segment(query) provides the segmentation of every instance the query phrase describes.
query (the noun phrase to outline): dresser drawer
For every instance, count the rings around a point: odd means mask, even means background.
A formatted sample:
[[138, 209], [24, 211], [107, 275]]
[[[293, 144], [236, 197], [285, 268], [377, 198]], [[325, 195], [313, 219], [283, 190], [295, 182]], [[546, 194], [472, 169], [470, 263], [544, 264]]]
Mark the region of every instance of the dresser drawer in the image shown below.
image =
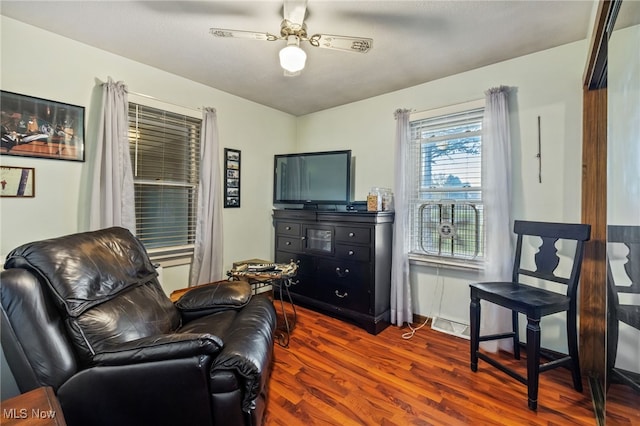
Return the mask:
[[337, 258], [358, 261], [363, 261], [368, 262], [370, 259], [370, 246], [359, 246], [343, 244], [336, 244], [336, 250], [335, 254]]
[[279, 236], [277, 237], [276, 250], [283, 250], [300, 251], [302, 247], [302, 241], [300, 237]]
[[370, 281], [370, 275], [368, 264], [342, 261], [344, 262], [330, 262], [319, 265], [317, 280], [318, 284], [316, 290], [318, 299], [319, 299], [340, 309], [347, 309], [365, 314], [370, 313], [370, 307], [371, 295], [369, 289]]
[[347, 309], [365, 314], [369, 314], [369, 295], [361, 290], [357, 290], [334, 283], [330, 285], [316, 289], [320, 293], [316, 296], [318, 299], [337, 307], [335, 308]]
[[354, 288], [367, 287], [370, 281], [370, 264], [357, 262], [326, 259], [319, 259], [317, 262], [317, 278], [318, 282], [337, 282], [342, 285]]
[[301, 235], [301, 226], [299, 223], [285, 222], [278, 222], [276, 226], [276, 233], [279, 235], [284, 235], [297, 236]]
[[[305, 296], [314, 299], [319, 299], [318, 288], [315, 284], [314, 280], [309, 277], [300, 276], [300, 277], [297, 276], [292, 279], [293, 284], [289, 288], [289, 293]], [[276, 297], [280, 297], [279, 292]]]
[[370, 228], [349, 227], [335, 227], [336, 241], [353, 243], [362, 244], [369, 244], [371, 241]]

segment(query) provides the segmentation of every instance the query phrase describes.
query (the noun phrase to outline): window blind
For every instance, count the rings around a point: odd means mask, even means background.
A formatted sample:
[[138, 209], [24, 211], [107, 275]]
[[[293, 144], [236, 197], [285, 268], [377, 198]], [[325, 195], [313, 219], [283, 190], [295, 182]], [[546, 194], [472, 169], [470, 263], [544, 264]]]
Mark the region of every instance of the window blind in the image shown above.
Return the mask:
[[192, 245], [195, 239], [195, 232], [198, 182], [201, 120], [196, 118], [134, 103], [129, 103], [129, 138], [134, 180], [138, 236], [148, 248], [173, 248]]
[[418, 199], [479, 199], [481, 192], [481, 139], [482, 119], [484, 108], [478, 108], [473, 110], [411, 122], [412, 156], [417, 163], [419, 174], [416, 185], [419, 189]]

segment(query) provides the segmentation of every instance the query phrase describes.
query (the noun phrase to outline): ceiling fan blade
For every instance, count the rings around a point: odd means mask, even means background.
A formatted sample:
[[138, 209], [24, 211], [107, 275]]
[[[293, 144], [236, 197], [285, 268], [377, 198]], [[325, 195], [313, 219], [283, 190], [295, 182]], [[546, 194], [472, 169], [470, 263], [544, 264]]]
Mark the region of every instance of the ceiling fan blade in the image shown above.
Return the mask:
[[215, 28], [210, 28], [210, 34], [216, 37], [229, 38], [240, 38], [247, 39], [260, 40], [273, 41], [281, 38], [277, 36], [269, 33], [262, 33], [242, 30], [238, 30]]
[[367, 53], [372, 47], [373, 40], [371, 38], [367, 38], [344, 36], [321, 34], [315, 34], [308, 39], [311, 45], [315, 47], [346, 51], [361, 53]]
[[306, 16], [307, 0], [284, 0], [283, 14], [283, 18], [294, 24], [302, 25]]

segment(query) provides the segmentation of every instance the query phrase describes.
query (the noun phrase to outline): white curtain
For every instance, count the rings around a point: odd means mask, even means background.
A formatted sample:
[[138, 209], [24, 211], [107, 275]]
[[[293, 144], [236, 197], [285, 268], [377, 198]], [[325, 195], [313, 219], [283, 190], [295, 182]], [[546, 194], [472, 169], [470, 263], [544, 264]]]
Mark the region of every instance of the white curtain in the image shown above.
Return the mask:
[[[511, 281], [514, 251], [511, 206], [512, 195], [511, 180], [511, 147], [508, 102], [508, 87], [501, 86], [486, 91], [482, 136], [482, 177], [486, 240], [485, 251], [485, 263], [482, 281]], [[488, 334], [511, 331], [511, 311], [493, 304], [483, 302], [481, 328], [483, 334]], [[512, 340], [505, 339], [498, 341], [482, 342], [483, 349], [496, 352], [498, 347], [508, 350], [512, 349]]]
[[410, 167], [409, 156], [410, 133], [409, 122], [410, 110], [404, 109], [399, 109], [395, 112], [396, 124], [395, 149], [394, 192], [395, 217], [392, 254], [391, 287], [390, 303], [391, 323], [401, 326], [406, 322], [413, 323], [413, 316], [411, 290], [409, 274], [409, 218], [410, 210], [409, 201], [412, 195], [411, 190], [411, 180], [406, 177], [412, 172], [406, 168]]
[[92, 230], [115, 226], [125, 227], [135, 234], [136, 230], [133, 176], [129, 149], [128, 134], [128, 102], [126, 85], [122, 82], [115, 82], [109, 77], [107, 82], [102, 84], [103, 92], [103, 97], [96, 148], [92, 188], [89, 225]]
[[190, 286], [216, 281], [223, 278], [223, 255], [222, 250], [223, 246], [222, 217], [222, 179], [219, 161], [219, 145], [216, 109], [212, 108], [204, 108], [201, 135], [200, 176], [198, 194], [198, 206], [194, 255], [191, 269]]

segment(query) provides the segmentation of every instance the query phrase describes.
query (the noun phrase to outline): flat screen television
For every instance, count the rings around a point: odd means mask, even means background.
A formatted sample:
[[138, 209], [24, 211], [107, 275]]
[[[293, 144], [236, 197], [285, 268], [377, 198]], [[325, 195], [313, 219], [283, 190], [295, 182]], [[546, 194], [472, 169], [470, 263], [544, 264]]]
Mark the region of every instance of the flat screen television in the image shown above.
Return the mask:
[[336, 205], [349, 204], [351, 196], [351, 150], [303, 153], [279, 155], [274, 155], [274, 192], [273, 200], [274, 204], [301, 204], [306, 207], [312, 207], [321, 204], [332, 204]]

